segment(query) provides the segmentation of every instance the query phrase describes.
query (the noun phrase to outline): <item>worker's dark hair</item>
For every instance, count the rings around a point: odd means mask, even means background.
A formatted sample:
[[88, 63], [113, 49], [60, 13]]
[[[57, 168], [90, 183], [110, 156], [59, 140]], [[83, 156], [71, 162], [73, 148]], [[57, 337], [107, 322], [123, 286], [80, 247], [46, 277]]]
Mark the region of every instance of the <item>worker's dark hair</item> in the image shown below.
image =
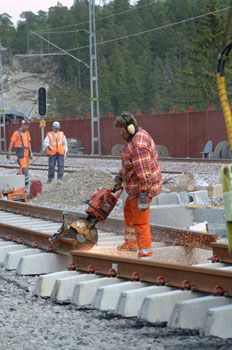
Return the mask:
[[117, 128], [123, 127], [123, 128], [127, 129], [127, 128], [129, 124], [133, 124], [136, 129], [137, 125], [137, 121], [135, 117], [131, 114], [128, 112], [123, 112], [121, 115], [117, 116], [114, 122], [114, 127]]

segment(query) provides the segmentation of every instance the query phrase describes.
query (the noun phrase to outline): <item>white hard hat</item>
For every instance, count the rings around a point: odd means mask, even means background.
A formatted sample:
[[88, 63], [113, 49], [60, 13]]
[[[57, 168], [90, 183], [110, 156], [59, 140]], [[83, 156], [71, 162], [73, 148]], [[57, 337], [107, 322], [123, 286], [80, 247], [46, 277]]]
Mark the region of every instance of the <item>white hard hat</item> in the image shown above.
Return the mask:
[[60, 123], [56, 121], [54, 122], [52, 123], [54, 124], [52, 124], [54, 128], [59, 129], [60, 129]]
[[29, 120], [26, 120], [24, 119], [20, 122], [23, 124], [29, 124], [30, 123]]

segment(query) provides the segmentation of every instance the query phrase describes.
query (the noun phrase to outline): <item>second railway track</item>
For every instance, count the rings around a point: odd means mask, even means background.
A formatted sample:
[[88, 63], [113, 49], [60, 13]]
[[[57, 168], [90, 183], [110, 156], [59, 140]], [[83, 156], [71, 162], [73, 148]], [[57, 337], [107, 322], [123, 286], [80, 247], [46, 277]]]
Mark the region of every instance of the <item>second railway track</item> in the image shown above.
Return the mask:
[[[30, 170], [46, 171], [47, 173], [48, 169], [48, 166], [44, 164], [34, 164], [30, 165]], [[65, 173], [73, 173], [79, 170], [85, 168], [82, 166], [67, 166], [66, 164], [65, 169]], [[0, 167], [6, 169], [18, 169], [18, 165], [17, 164], [13, 165], [7, 164], [0, 164]], [[182, 174], [182, 171], [166, 170], [165, 170], [161, 173], [166, 174]], [[112, 175], [117, 174], [117, 171], [110, 171]]]

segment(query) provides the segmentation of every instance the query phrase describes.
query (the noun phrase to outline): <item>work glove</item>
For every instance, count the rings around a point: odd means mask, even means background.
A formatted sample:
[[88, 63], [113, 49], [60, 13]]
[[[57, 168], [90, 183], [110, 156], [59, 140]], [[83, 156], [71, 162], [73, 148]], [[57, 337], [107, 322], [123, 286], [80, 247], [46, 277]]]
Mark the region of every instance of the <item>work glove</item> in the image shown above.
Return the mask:
[[68, 154], [66, 152], [64, 155], [64, 159], [67, 159], [68, 158]]
[[116, 191], [120, 189], [122, 186], [122, 184], [123, 180], [121, 175], [117, 174], [114, 178], [113, 180], [115, 184], [114, 186], [114, 190], [116, 190]]
[[138, 207], [139, 211], [144, 211], [148, 209], [149, 207], [149, 198], [147, 193], [140, 193], [139, 196]]
[[9, 161], [11, 156], [10, 155], [10, 154], [7, 154], [6, 157]]
[[33, 154], [34, 153], [30, 152], [30, 157], [31, 161], [33, 158]]
[[51, 146], [47, 146], [47, 150], [48, 150], [52, 151], [52, 147]]

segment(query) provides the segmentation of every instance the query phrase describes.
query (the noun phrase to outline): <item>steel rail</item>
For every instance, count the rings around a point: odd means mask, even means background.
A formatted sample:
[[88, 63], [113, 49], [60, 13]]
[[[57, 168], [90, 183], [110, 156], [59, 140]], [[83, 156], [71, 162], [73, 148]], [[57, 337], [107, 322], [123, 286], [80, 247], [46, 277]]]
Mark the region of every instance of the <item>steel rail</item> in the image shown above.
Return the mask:
[[[193, 158], [189, 157], [187, 158], [163, 157], [159, 157], [159, 161], [168, 162], [185, 162], [192, 163], [190, 162], [205, 163], [231, 163], [231, 160], [227, 159], [198, 158]], [[121, 156], [103, 155], [90, 155], [84, 154], [86, 155], [81, 155], [69, 154], [68, 158], [80, 158], [87, 159], [85, 158], [112, 160], [121, 160]], [[37, 157], [46, 157], [46, 155], [38, 153], [32, 153]], [[0, 152], [0, 154], [4, 155], [7, 153], [5, 152]]]
[[19, 227], [13, 225], [0, 223], [0, 237], [9, 241], [15, 242], [19, 244], [27, 245], [32, 247], [37, 248], [51, 252], [56, 252], [60, 254], [65, 255], [70, 254], [71, 249], [77, 249], [77, 244], [76, 240], [67, 238], [63, 238], [59, 242], [55, 247], [51, 246], [48, 240], [48, 238], [51, 236], [44, 233], [36, 231], [36, 230]]
[[61, 222], [62, 220], [62, 210], [54, 209], [52, 208], [42, 207], [24, 203], [14, 201], [0, 200], [0, 210], [5, 210], [3, 211], [11, 212], [16, 214], [20, 214], [37, 218], [42, 218], [46, 220], [51, 220], [57, 222]]
[[[206, 248], [211, 249], [211, 243], [216, 242], [218, 235], [216, 234], [205, 233], [170, 227], [162, 226], [151, 224], [150, 227], [153, 241], [161, 241], [173, 245], [192, 247]], [[55, 221], [56, 222], [62, 222], [63, 210], [37, 206], [25, 203], [13, 201], [0, 200], [0, 210], [6, 211], [42, 219]], [[118, 234], [122, 235], [124, 228], [123, 220], [116, 219], [112, 218], [113, 219], [108, 218], [104, 223], [100, 222], [97, 225], [98, 228], [107, 231], [112, 231]], [[82, 213], [77, 212], [65, 211], [67, 214], [67, 220], [74, 220], [77, 218], [85, 218], [86, 216]]]
[[81, 271], [114, 277], [119, 277], [132, 280], [148, 282], [160, 285], [166, 285], [183, 289], [188, 290], [211, 293], [217, 295], [223, 295], [232, 296], [232, 271], [224, 271], [220, 269], [209, 269], [197, 267], [171, 264], [152, 261], [142, 261], [139, 259], [125, 258], [116, 256], [104, 255], [89, 252], [85, 253], [76, 251], [72, 251], [73, 265], [73, 269], [77, 269]]
[[228, 244], [226, 243], [216, 242], [212, 242], [211, 245], [213, 249], [213, 253], [212, 260], [215, 262], [219, 262], [232, 263], [232, 256], [229, 252], [228, 248]]
[[[150, 261], [142, 261], [138, 259], [126, 258], [115, 256], [105, 255], [88, 252], [84, 253], [77, 250], [77, 244], [75, 240], [67, 238], [62, 238], [54, 251], [60, 254], [71, 254], [73, 260], [72, 267], [91, 273], [98, 273], [103, 275], [118, 276], [126, 279], [141, 280], [152, 283], [159, 284], [166, 284], [174, 287], [211, 293], [219, 295], [232, 295], [232, 271], [227, 271], [207, 269]], [[34, 230], [7, 224], [0, 223], [0, 236], [7, 240], [11, 240], [21, 244], [25, 244], [37, 248], [44, 249], [49, 248], [48, 239], [49, 235]], [[55, 221], [60, 221], [62, 214], [62, 210], [53, 209], [20, 203], [5, 201], [0, 201], [0, 208], [9, 212], [49, 219]], [[184, 241], [178, 243], [181, 245], [189, 243], [189, 246], [193, 247], [192, 240], [194, 241], [198, 235], [202, 235], [201, 239], [207, 239], [210, 243], [215, 236], [193, 232], [186, 234], [186, 230], [181, 230], [159, 227], [160, 233], [160, 238], [169, 240], [173, 243], [177, 236]], [[123, 222], [115, 219], [110, 219], [107, 224], [113, 227], [117, 226], [119, 231], [119, 222], [123, 228]], [[70, 212], [70, 214], [75, 216], [79, 213]], [[188, 236], [187, 243], [184, 236]]]
[[[48, 165], [46, 164], [32, 164], [34, 165], [30, 165], [29, 169], [31, 170], [48, 171]], [[67, 173], [73, 173], [77, 171], [78, 170], [83, 169], [83, 166], [71, 166], [65, 165], [64, 172]], [[0, 168], [13, 169], [18, 169], [18, 165], [2, 164], [0, 164]], [[167, 170], [163, 170], [162, 173], [165, 174], [181, 174], [184, 172], [182, 171], [177, 171]], [[110, 171], [110, 173], [114, 175], [118, 173], [119, 172], [114, 172]]]
[[[32, 164], [34, 165], [30, 165], [29, 168], [31, 170], [35, 170], [48, 171], [48, 165], [42, 164], [37, 164], [39, 165]], [[82, 167], [69, 166], [65, 166], [65, 172], [67, 173], [71, 173], [76, 172], [77, 169], [82, 168]], [[1, 169], [2, 168], [11, 169], [18, 169], [18, 165], [0, 164]]]

